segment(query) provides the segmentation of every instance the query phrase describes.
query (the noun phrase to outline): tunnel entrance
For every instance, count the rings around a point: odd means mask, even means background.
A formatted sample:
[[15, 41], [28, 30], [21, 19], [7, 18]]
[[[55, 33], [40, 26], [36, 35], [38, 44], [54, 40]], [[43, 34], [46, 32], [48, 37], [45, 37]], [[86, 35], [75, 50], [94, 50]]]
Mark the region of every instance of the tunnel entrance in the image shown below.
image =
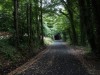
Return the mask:
[[54, 39], [57, 40], [61, 40], [61, 36], [59, 32], [58, 34], [54, 35]]

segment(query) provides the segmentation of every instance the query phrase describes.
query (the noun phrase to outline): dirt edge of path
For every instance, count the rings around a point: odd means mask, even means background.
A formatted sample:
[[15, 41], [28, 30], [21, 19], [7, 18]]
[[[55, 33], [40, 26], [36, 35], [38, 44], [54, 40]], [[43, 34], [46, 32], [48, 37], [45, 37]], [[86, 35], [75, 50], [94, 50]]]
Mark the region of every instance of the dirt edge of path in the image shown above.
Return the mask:
[[19, 74], [25, 71], [26, 70], [33, 64], [37, 61], [47, 52], [48, 52], [49, 47], [48, 47], [45, 49], [33, 58], [31, 59], [27, 62], [21, 66], [17, 68], [13, 71], [12, 71], [6, 75], [14, 75]]
[[78, 57], [78, 59], [87, 70], [89, 73], [89, 74], [94, 75], [100, 75], [100, 59], [96, 60], [95, 59], [97, 58], [90, 57], [86, 55], [86, 52], [84, 48], [82, 47], [75, 46], [77, 47], [73, 46], [70, 46], [71, 54], [75, 56], [77, 59]]

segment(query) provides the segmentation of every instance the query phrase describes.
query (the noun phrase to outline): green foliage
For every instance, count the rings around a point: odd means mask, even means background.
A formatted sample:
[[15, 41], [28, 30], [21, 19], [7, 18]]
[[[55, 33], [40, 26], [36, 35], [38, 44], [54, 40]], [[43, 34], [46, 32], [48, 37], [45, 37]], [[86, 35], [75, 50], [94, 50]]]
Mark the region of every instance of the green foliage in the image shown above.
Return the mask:
[[44, 41], [45, 45], [51, 45], [53, 42], [53, 40], [49, 37], [44, 37]]
[[[32, 55], [33, 56], [35, 51], [37, 53], [38, 51], [44, 44], [49, 45], [54, 42], [53, 41], [54, 35], [60, 33], [61, 36], [64, 41], [66, 41], [71, 44], [78, 45], [92, 45], [88, 48], [90, 49], [99, 50], [96, 52], [100, 52], [99, 45], [100, 45], [98, 41], [100, 38], [99, 37], [99, 25], [98, 23], [100, 22], [97, 13], [98, 10], [93, 10], [97, 8], [95, 8], [90, 0], [83, 0], [82, 5], [77, 2], [82, 0], [40, 0], [17, 0], [18, 2], [16, 9], [18, 9], [18, 11], [15, 10], [14, 5], [14, 1], [16, 0], [0, 0], [0, 56], [4, 57], [5, 60], [9, 60], [13, 62], [16, 62], [21, 60], [21, 58], [28, 58]], [[9, 33], [9, 34], [5, 34], [5, 33], [2, 35], [3, 32]], [[2, 65], [1, 60], [0, 62], [0, 66]], [[17, 15], [16, 16], [13, 14], [17, 13]], [[15, 22], [15, 20], [18, 20], [18, 22]], [[6, 35], [10, 36], [8, 37], [6, 37]], [[98, 7], [99, 10], [99, 6], [95, 6]], [[97, 39], [99, 39], [98, 40], [94, 40]], [[83, 4], [84, 1], [84, 6]], [[95, 45], [97, 44], [98, 46]], [[96, 21], [95, 19], [96, 17]]]
[[11, 60], [15, 62], [16, 60], [17, 62], [20, 57], [20, 53], [17, 52], [16, 48], [10, 45], [8, 40], [0, 40], [0, 54], [1, 52], [6, 60]]
[[6, 12], [1, 12], [0, 15], [0, 31], [11, 31], [12, 27], [13, 27], [12, 24], [12, 19], [11, 15]]
[[66, 17], [60, 14], [61, 15], [56, 15], [50, 16], [49, 14], [45, 14], [43, 20], [44, 18], [44, 30], [45, 36], [48, 36], [52, 38], [55, 34], [59, 33], [63, 34], [61, 33], [65, 31], [67, 32], [67, 28], [69, 28], [69, 27], [68, 23], [70, 23], [65, 21], [67, 21]]

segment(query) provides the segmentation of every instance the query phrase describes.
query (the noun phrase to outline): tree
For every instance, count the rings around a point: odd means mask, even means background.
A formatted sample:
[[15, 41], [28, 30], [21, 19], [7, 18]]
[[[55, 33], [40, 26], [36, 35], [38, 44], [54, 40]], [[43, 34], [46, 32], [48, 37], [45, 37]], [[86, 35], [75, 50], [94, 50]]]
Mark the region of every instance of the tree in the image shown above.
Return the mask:
[[96, 42], [97, 48], [96, 53], [99, 57], [100, 55], [100, 18], [99, 20], [100, 16], [100, 8], [99, 10], [100, 5], [100, 1], [98, 0], [91, 0], [92, 4], [92, 5], [94, 16], [95, 20], [94, 18], [95, 22], [96, 28]]
[[44, 35], [43, 28], [44, 30], [43, 25], [43, 15], [42, 4], [42, 0], [40, 0], [40, 19], [41, 31], [41, 45], [44, 45], [44, 40], [43, 42]]
[[19, 45], [19, 32], [18, 19], [18, 0], [13, 0], [14, 4], [14, 12], [13, 13], [14, 17], [14, 21], [15, 33], [15, 38], [14, 38], [16, 42], [15, 43], [15, 44], [18, 49]]
[[[68, 13], [69, 17], [69, 20], [71, 25], [70, 29], [71, 27], [71, 32], [72, 36], [71, 34], [72, 38], [72, 44], [76, 45], [77, 43], [78, 45], [78, 40], [76, 30], [75, 31], [74, 18], [73, 10], [72, 6], [73, 8], [73, 3], [69, 0], [63, 1], [65, 0], [61, 0], [61, 1], [63, 4], [65, 8]], [[66, 15], [65, 13], [66, 17], [68, 17], [67, 14]]]
[[81, 44], [84, 45], [86, 45], [86, 28], [84, 23], [85, 17], [83, 15], [85, 11], [85, 4], [84, 6], [85, 2], [84, 0], [78, 0], [79, 4], [80, 16], [80, 29], [81, 35], [80, 36], [81, 40]]

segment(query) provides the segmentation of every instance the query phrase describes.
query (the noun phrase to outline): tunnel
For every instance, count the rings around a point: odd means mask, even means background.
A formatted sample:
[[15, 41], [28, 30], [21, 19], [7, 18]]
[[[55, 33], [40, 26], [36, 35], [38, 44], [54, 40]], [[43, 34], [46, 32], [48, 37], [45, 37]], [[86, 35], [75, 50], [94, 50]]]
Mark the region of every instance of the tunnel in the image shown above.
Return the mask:
[[55, 34], [54, 37], [55, 40], [61, 40], [61, 36], [59, 32], [58, 34]]

